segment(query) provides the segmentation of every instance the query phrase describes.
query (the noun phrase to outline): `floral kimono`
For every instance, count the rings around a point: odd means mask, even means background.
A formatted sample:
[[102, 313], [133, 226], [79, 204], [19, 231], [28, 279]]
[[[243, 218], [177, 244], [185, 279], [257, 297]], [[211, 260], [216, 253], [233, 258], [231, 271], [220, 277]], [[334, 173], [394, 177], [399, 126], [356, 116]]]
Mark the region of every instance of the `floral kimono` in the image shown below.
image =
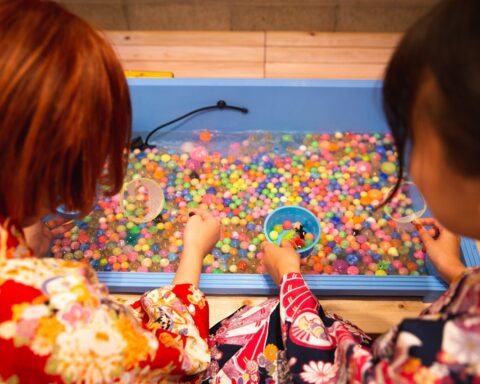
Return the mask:
[[285, 275], [281, 283], [279, 300], [273, 298], [256, 307], [244, 307], [212, 329], [209, 340], [212, 356], [212, 361], [204, 379], [204, 383], [233, 383], [237, 384], [256, 383], [423, 383], [480, 383], [480, 268], [466, 272], [435, 302], [417, 318], [404, 320], [371, 345], [369, 337], [352, 324], [332, 314], [326, 313], [309, 290], [300, 274], [292, 273]]
[[146, 293], [130, 307], [119, 304], [110, 297], [106, 288], [99, 283], [94, 272], [88, 264], [47, 258], [35, 258], [27, 247], [21, 232], [7, 220], [0, 220], [0, 383], [154, 383], [198, 382], [198, 374], [205, 370], [210, 360], [207, 342], [208, 332], [208, 305], [202, 293], [192, 285], [185, 284], [155, 289]]

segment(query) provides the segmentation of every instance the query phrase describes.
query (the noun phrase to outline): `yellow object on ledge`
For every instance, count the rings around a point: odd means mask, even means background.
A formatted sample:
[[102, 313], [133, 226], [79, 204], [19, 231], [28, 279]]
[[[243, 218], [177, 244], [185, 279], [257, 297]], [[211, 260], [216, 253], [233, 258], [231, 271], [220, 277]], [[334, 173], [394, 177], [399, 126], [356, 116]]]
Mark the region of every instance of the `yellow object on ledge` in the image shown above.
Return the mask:
[[143, 71], [127, 70], [126, 69], [125, 74], [127, 78], [173, 78], [174, 76], [175, 75], [171, 72], [151, 71]]

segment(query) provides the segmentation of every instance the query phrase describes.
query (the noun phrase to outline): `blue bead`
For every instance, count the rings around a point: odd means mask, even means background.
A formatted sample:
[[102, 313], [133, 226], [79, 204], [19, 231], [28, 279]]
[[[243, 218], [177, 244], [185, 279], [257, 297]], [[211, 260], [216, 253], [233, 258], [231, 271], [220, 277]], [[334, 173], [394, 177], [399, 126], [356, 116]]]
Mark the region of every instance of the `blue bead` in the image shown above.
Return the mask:
[[168, 257], [169, 261], [175, 261], [177, 258], [177, 254], [175, 253], [169, 253]]
[[341, 254], [342, 252], [343, 254], [343, 249], [337, 245], [337, 247], [336, 245], [333, 249], [333, 253], [337, 255], [337, 256]]
[[328, 241], [328, 246], [332, 248], [336, 246], [336, 242], [334, 241], [330, 241], [329, 243]]
[[233, 247], [238, 248], [240, 244], [240, 243], [238, 239], [234, 239], [232, 240], [230, 245]]
[[99, 265], [99, 261], [94, 259], [90, 261], [90, 263], [91, 267], [95, 269], [98, 268]]
[[380, 255], [376, 254], [375, 253], [372, 257], [372, 259], [376, 262], [380, 261], [382, 258]]
[[159, 244], [155, 243], [151, 245], [151, 251], [155, 253], [160, 251], [160, 247]]
[[242, 249], [238, 251], [238, 256], [244, 258], [242, 257], [246, 257], [248, 252], [246, 250]]
[[85, 251], [89, 249], [89, 244], [86, 243], [82, 243], [80, 246], [80, 250]]
[[214, 248], [212, 252], [212, 254], [213, 256], [218, 258], [219, 257], [220, 257], [222, 253], [221, 252], [218, 248]]
[[104, 271], [107, 271], [108, 272], [112, 270], [112, 266], [110, 264], [106, 264], [104, 267]]
[[351, 265], [355, 265], [359, 262], [359, 258], [358, 256], [354, 254], [351, 254], [346, 257], [346, 259], [347, 263]]

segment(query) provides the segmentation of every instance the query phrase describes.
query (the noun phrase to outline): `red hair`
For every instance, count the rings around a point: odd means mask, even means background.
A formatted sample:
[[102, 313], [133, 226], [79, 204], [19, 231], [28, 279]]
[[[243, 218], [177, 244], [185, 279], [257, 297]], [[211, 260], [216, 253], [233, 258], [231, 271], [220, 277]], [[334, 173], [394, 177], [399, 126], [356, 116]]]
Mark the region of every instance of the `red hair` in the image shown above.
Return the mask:
[[92, 26], [54, 2], [37, 0], [0, 1], [0, 214], [20, 222], [25, 219], [34, 217], [46, 208], [52, 211], [62, 203], [69, 210], [78, 210], [87, 214], [95, 201], [100, 177], [103, 181], [106, 193], [117, 193], [122, 186], [126, 163], [125, 153], [130, 139], [131, 123], [131, 107], [128, 86], [121, 66], [111, 46]]

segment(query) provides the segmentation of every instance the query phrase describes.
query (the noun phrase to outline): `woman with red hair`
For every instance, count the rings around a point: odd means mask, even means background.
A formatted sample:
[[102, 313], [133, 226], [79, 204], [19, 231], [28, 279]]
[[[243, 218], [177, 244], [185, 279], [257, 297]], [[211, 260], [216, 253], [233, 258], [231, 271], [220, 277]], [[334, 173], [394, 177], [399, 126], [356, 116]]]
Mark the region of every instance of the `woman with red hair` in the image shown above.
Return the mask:
[[208, 306], [203, 295], [197, 288], [202, 259], [219, 237], [219, 224], [210, 214], [199, 211], [188, 220], [185, 230], [183, 256], [173, 285], [149, 291], [129, 308], [115, 302], [86, 263], [36, 257], [28, 246], [21, 228], [33, 225], [32, 242], [41, 250], [43, 231], [39, 220], [60, 206], [83, 213], [90, 212], [99, 190], [109, 194], [118, 193], [123, 183], [131, 126], [131, 108], [128, 87], [121, 67], [110, 45], [87, 23], [49, 0], [0, 1], [0, 335], [0, 382], [31, 383], [72, 382], [178, 382], [197, 381], [196, 376], [206, 368], [210, 359], [206, 338], [208, 334]]

